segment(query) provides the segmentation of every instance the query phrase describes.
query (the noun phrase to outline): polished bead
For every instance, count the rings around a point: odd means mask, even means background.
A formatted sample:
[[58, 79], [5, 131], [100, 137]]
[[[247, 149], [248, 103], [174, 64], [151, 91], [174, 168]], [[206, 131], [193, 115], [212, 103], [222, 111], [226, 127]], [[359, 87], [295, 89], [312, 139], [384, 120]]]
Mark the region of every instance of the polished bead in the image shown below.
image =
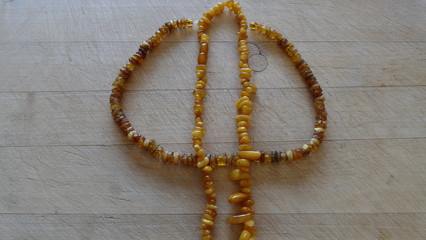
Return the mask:
[[239, 159], [238, 161], [237, 159], [236, 166], [246, 167], [249, 167], [250, 165], [250, 161], [246, 159]]
[[250, 195], [245, 193], [239, 192], [234, 192], [236, 193], [232, 193], [228, 198], [228, 202], [232, 204], [240, 203], [241, 202], [249, 199], [250, 197]]
[[254, 215], [252, 214], [254, 213], [247, 213], [245, 214], [234, 215], [234, 216], [228, 218], [228, 222], [232, 224], [238, 224], [243, 223], [250, 220], [253, 220]]
[[244, 121], [249, 122], [251, 119], [252, 118], [248, 115], [237, 115], [235, 118], [237, 122], [242, 121]]
[[226, 166], [227, 164], [227, 155], [225, 154], [221, 154], [221, 155], [217, 157], [217, 162], [218, 166]]
[[239, 238], [239, 240], [250, 240], [250, 239], [252, 236], [250, 232], [246, 230], [243, 230]]
[[230, 179], [236, 181], [249, 178], [249, 174], [247, 173], [242, 172], [238, 169], [233, 169], [235, 170], [232, 170], [230, 175]]
[[288, 150], [286, 153], [287, 159], [288, 161], [292, 161], [293, 159], [293, 154], [292, 150]]
[[238, 157], [241, 158], [251, 160], [255, 160], [260, 158], [261, 154], [259, 151], [239, 151], [238, 153]]

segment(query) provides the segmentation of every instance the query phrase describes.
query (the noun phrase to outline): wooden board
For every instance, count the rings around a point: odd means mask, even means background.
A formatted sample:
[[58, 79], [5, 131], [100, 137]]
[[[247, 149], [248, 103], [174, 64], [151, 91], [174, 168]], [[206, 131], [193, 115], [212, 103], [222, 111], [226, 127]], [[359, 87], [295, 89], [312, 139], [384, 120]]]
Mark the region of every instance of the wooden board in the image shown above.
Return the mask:
[[[13, 0], [0, 2], [0, 110], [0, 239], [198, 239], [200, 213], [205, 203], [197, 169], [163, 164], [128, 142], [115, 125], [110, 115], [108, 99], [111, 84], [119, 68], [137, 48], [139, 43], [151, 35], [164, 22], [182, 17], [195, 19], [216, 3], [205, 1], [81, 1]], [[376, 0], [372, 1], [261, 1], [242, 1], [248, 20], [268, 24], [291, 39], [313, 70], [324, 90], [329, 118], [327, 136], [320, 150], [301, 163], [260, 165], [253, 166], [255, 208], [259, 239], [346, 239], [414, 239], [422, 240], [426, 238], [426, 55], [426, 4], [421, 1]], [[153, 51], [128, 82], [124, 103], [125, 110], [137, 129], [173, 151], [191, 152], [192, 95], [195, 79], [194, 69], [197, 54], [196, 29], [175, 32]], [[309, 139], [313, 123], [313, 112], [308, 91], [294, 67], [274, 43], [254, 34], [250, 38], [251, 64], [260, 71], [253, 74], [253, 80], [260, 89], [255, 100], [252, 132], [254, 148], [262, 150], [284, 150], [301, 145]], [[206, 148], [211, 152], [236, 152], [233, 102], [237, 99], [239, 88], [234, 17], [227, 11], [215, 20], [210, 31], [212, 42], [210, 49], [206, 106]], [[218, 194], [219, 215], [216, 222], [215, 239], [237, 239], [239, 227], [228, 225], [225, 219], [236, 210], [226, 202], [226, 196], [237, 188], [228, 178], [230, 169], [220, 168], [214, 172]]]

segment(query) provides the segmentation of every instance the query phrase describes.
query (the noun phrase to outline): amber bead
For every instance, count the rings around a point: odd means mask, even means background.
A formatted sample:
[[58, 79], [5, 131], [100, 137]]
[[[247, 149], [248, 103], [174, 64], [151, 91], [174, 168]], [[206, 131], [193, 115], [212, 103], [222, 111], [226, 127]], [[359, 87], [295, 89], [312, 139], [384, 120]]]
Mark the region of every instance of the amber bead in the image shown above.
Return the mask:
[[251, 196], [248, 194], [240, 192], [236, 192], [232, 194], [228, 197], [228, 202], [232, 204], [240, 203], [246, 200], [250, 199]]
[[228, 218], [228, 222], [232, 224], [238, 224], [243, 223], [250, 220], [253, 220], [254, 215], [252, 214], [254, 213], [246, 213], [244, 214], [235, 215], [233, 216]]

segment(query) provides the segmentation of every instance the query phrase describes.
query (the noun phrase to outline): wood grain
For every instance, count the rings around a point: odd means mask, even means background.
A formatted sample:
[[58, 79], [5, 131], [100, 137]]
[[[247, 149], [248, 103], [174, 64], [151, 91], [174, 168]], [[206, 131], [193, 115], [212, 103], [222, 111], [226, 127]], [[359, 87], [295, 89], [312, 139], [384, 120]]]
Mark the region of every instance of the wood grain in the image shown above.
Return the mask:
[[[108, 99], [111, 84], [119, 68], [137, 48], [139, 43], [148, 37], [164, 22], [182, 17], [197, 19], [214, 1], [172, 0], [150, 1], [82, 1], [13, 0], [0, 2], [0, 164], [0, 239], [197, 239], [199, 218], [204, 202], [197, 170], [163, 164], [128, 142], [115, 125], [110, 115]], [[253, 166], [255, 208], [259, 239], [422, 240], [426, 238], [426, 77], [426, 5], [424, 1], [375, 0], [371, 1], [330, 0], [315, 2], [309, 0], [291, 1], [242, 1], [248, 20], [269, 24], [293, 41], [305, 60], [311, 65], [325, 92], [329, 121], [326, 139], [318, 152], [298, 163], [259, 165]], [[166, 38], [129, 80], [124, 102], [125, 111], [137, 129], [173, 151], [191, 152], [192, 92], [195, 80], [194, 68], [197, 54], [196, 29], [175, 32]], [[254, 34], [250, 36], [251, 65], [267, 67], [253, 74], [253, 80], [259, 88], [254, 107], [252, 134], [255, 148], [262, 150], [284, 150], [301, 145], [310, 138], [313, 122], [313, 111], [307, 89], [294, 67], [274, 43]], [[236, 43], [234, 17], [226, 12], [215, 20], [210, 31], [212, 43], [210, 48], [206, 105], [206, 148], [211, 152], [236, 152], [236, 141], [233, 117], [235, 113], [233, 106], [239, 92]], [[219, 167], [214, 173], [218, 194], [219, 213], [215, 234], [217, 239], [236, 239], [239, 228], [228, 225], [225, 219], [236, 210], [226, 202], [226, 196], [237, 188], [228, 179], [229, 169]]]

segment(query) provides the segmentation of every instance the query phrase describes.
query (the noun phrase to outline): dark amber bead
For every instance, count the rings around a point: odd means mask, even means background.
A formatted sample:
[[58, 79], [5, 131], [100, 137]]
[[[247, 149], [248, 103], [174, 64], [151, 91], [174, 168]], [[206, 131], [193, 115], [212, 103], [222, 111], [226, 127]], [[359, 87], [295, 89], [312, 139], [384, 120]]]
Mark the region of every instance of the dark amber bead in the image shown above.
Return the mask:
[[198, 64], [206, 64], [207, 62], [207, 58], [208, 58], [206, 53], [204, 52], [200, 52], [198, 58]]

